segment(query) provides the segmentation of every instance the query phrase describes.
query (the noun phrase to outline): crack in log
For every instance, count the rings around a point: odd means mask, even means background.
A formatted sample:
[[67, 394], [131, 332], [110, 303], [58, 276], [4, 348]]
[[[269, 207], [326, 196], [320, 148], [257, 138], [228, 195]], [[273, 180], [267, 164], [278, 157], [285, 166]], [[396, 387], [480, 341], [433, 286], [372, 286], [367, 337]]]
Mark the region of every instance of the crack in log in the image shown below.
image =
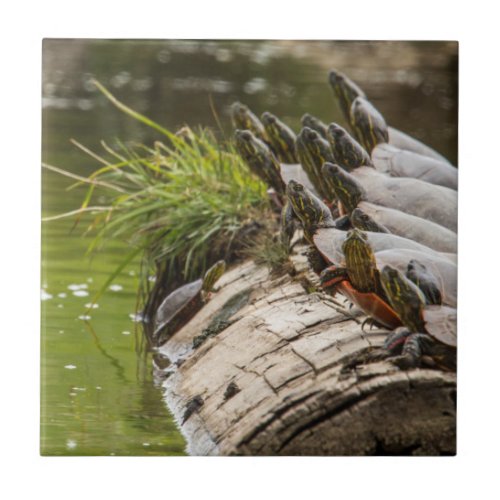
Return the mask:
[[277, 451], [279, 453], [290, 443], [296, 438], [306, 431], [310, 430], [333, 417], [343, 412], [348, 411], [360, 402], [367, 398], [370, 394], [368, 395], [362, 393], [340, 404], [331, 410], [298, 427], [280, 446]]
[[318, 373], [318, 371], [314, 364], [309, 360], [307, 358], [300, 354], [291, 346], [291, 349], [294, 354], [300, 358], [307, 364], [310, 366], [313, 371], [313, 372], [316, 376]]
[[271, 384], [267, 378], [264, 373], [259, 373], [258, 371], [250, 369], [249, 368], [245, 366], [243, 367], [233, 363], [233, 367], [234, 366], [239, 369], [245, 373], [256, 375], [258, 377], [262, 378], [264, 381], [275, 395], [277, 395], [278, 394], [276, 390], [272, 384]]
[[254, 440], [257, 436], [289, 410], [291, 410], [295, 407], [304, 403], [309, 399], [315, 396], [319, 391], [314, 391], [309, 393], [304, 396], [292, 401], [284, 406], [280, 407], [273, 411], [271, 416], [255, 427], [253, 431], [239, 442], [236, 447], [237, 449], [246, 446]]

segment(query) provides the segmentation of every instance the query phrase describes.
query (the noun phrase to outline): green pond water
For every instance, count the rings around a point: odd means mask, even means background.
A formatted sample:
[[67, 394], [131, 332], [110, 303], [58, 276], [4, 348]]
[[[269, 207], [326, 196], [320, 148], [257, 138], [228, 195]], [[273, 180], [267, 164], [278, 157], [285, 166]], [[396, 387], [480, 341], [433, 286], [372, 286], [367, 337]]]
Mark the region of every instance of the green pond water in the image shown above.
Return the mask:
[[[185, 124], [217, 126], [209, 103], [211, 99], [227, 133], [229, 128], [228, 106], [236, 99], [248, 104], [259, 115], [266, 109], [278, 115], [298, 132], [300, 117], [307, 111], [326, 121], [343, 123], [327, 82], [328, 69], [336, 67], [359, 83], [390, 124], [428, 143], [456, 164], [457, 158], [457, 47], [455, 43], [308, 42], [44, 40], [43, 52], [43, 140], [42, 161], [81, 175], [89, 175], [100, 164], [69, 143], [72, 138], [98, 152], [101, 139], [112, 146], [116, 140], [151, 143], [159, 136], [118, 111], [89, 83], [93, 76], [110, 89], [120, 100], [172, 130]], [[91, 238], [84, 234], [90, 219], [84, 219], [74, 228], [75, 218], [66, 218], [42, 223], [41, 414], [41, 454], [49, 455], [184, 455], [185, 443], [163, 401], [161, 388], [154, 383], [151, 367], [151, 354], [145, 352], [140, 325], [135, 319], [138, 261], [129, 264], [97, 301], [98, 307], [87, 311], [93, 297], [129, 249], [126, 242], [111, 242], [90, 257], [84, 255]], [[68, 189], [75, 181], [44, 169], [42, 173], [42, 217], [50, 217], [78, 208], [86, 192], [83, 187]], [[93, 199], [94, 205], [104, 200]]]

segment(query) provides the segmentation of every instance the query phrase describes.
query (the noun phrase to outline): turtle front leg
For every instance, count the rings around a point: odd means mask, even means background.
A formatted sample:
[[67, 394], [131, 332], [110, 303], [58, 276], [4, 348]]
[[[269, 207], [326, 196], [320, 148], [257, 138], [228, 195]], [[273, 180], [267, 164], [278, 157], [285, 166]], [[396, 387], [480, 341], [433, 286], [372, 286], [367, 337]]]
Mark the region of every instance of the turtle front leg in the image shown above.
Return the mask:
[[391, 358], [390, 361], [401, 369], [408, 369], [418, 367], [421, 365], [423, 355], [427, 353], [431, 352], [434, 341], [428, 334], [420, 333], [413, 333], [408, 335], [402, 348], [401, 355]]
[[320, 275], [320, 282], [323, 289], [332, 295], [336, 294], [339, 283], [348, 279], [347, 269], [342, 267], [331, 265], [323, 270]]
[[368, 358], [368, 362], [372, 362], [385, 360], [389, 361], [402, 369], [406, 369], [419, 366], [422, 355], [422, 337], [431, 338], [425, 334], [412, 333], [407, 327], [400, 327], [387, 335], [382, 347], [371, 353]]

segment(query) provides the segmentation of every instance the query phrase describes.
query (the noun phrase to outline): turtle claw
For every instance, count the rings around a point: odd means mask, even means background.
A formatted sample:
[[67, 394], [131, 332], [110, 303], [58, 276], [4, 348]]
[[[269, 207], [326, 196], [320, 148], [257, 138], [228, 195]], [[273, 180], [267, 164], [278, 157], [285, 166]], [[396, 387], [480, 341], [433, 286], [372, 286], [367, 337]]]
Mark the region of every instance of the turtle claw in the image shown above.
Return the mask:
[[371, 317], [367, 317], [362, 323], [361, 325], [361, 329], [363, 333], [370, 333], [365, 331], [365, 325], [369, 325], [370, 332], [374, 327], [381, 328], [385, 328], [381, 324], [372, 318]]
[[366, 363], [371, 363], [383, 361], [387, 359], [390, 355], [390, 353], [386, 350], [382, 348], [377, 348], [366, 355], [365, 360]]
[[389, 355], [388, 360], [393, 364], [403, 370], [419, 367], [422, 361], [422, 346], [428, 336], [424, 334], [414, 333], [404, 327], [400, 327], [390, 334], [385, 340], [383, 348]]
[[413, 368], [420, 367], [420, 358], [414, 356], [410, 354], [403, 354], [401, 355], [391, 357], [387, 359], [393, 364], [402, 370], [407, 370]]

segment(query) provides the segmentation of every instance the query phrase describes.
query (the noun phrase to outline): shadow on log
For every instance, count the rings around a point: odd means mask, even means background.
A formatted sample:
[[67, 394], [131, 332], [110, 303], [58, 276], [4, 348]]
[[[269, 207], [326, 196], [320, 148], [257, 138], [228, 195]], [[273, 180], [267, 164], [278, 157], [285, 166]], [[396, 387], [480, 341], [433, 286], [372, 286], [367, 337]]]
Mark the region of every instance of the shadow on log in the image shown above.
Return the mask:
[[160, 353], [168, 357], [172, 364], [165, 370], [156, 369], [156, 376], [164, 387], [166, 401], [188, 443], [188, 453], [195, 455], [453, 455], [456, 447], [456, 374], [432, 369], [417, 369], [403, 371], [387, 361], [357, 365], [352, 362], [382, 344], [387, 331], [361, 331], [363, 317], [360, 312], [315, 290], [315, 276], [309, 271], [305, 256], [300, 251], [293, 258], [296, 275], [274, 278], [265, 267], [248, 262], [231, 269], [218, 282], [218, 290], [210, 301], [191, 321], [160, 348]]

